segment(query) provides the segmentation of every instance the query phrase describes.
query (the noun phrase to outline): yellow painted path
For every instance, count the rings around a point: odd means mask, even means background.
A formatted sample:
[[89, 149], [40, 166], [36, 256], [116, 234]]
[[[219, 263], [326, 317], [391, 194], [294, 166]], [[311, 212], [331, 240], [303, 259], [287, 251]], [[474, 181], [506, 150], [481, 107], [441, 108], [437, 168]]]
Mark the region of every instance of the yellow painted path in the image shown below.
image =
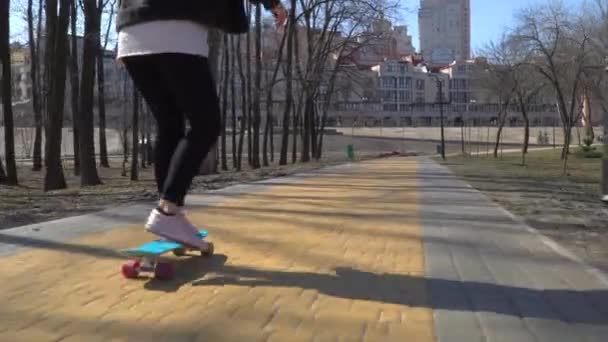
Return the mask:
[[421, 238], [418, 196], [416, 192], [416, 159], [396, 158], [368, 162], [322, 171], [293, 183], [268, 184], [265, 191], [235, 196], [210, 207], [189, 209], [191, 220], [208, 228], [217, 253], [209, 259], [199, 257], [169, 258], [174, 264], [177, 279], [168, 281], [124, 279], [118, 270], [124, 259], [113, 252], [153, 239], [140, 225], [123, 226], [65, 243], [54, 249], [35, 248], [0, 259], [0, 341], [368, 341], [433, 341], [433, 326], [424, 277], [424, 256]]

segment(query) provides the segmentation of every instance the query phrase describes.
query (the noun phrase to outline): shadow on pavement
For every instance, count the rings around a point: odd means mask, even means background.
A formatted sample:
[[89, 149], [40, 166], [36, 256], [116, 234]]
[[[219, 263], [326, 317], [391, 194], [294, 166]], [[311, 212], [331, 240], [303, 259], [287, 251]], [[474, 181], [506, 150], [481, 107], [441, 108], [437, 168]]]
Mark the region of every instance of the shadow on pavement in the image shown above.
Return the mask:
[[[219, 271], [221, 275], [215, 278], [195, 280], [193, 286], [224, 285], [282, 287], [293, 287], [316, 290], [323, 294], [346, 299], [375, 301], [384, 303], [455, 311], [488, 312], [525, 318], [535, 318], [564, 321], [570, 323], [577, 323], [601, 325], [608, 324], [608, 291], [604, 290], [581, 291], [556, 289], [539, 290], [535, 289], [476, 282], [429, 278], [406, 275], [372, 273], [346, 267], [335, 268], [335, 275], [304, 272], [294, 272], [263, 270], [234, 266], [225, 266]], [[430, 295], [423, 295], [427, 289]]]
[[163, 280], [144, 278], [142, 279], [150, 279], [144, 284], [144, 288], [148, 290], [163, 292], [174, 292], [185, 285], [203, 277], [209, 272], [217, 271], [222, 269], [228, 259], [226, 255], [220, 254], [216, 254], [208, 258], [197, 256], [186, 256], [171, 262], [173, 266], [175, 274], [174, 278], [170, 280]]

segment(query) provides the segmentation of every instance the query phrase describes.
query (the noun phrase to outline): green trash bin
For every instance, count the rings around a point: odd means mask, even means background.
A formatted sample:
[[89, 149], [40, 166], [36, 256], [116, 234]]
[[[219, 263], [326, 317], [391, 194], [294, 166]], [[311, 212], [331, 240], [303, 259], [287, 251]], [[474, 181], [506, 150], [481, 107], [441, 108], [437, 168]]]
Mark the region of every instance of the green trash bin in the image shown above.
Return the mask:
[[354, 160], [354, 145], [352, 144], [348, 144], [347, 147], [347, 156], [350, 160]]

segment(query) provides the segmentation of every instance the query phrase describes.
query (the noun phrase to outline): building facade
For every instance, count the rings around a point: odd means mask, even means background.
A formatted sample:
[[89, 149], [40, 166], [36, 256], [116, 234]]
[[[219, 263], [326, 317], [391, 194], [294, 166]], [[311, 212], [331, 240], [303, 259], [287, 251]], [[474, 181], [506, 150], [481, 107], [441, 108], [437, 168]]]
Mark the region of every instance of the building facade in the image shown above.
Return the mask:
[[421, 53], [427, 61], [440, 64], [448, 64], [455, 60], [468, 60], [471, 56], [471, 33], [470, 29], [471, 25], [470, 0], [421, 0], [418, 18], [420, 37], [420, 45]]

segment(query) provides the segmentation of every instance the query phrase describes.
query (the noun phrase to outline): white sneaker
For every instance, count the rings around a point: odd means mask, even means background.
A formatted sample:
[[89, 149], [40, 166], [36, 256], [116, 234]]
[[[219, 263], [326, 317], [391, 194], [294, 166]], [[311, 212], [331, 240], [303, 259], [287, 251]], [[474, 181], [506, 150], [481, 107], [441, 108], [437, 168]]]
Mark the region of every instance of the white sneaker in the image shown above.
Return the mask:
[[188, 220], [186, 214], [185, 210], [179, 209], [177, 216], [181, 219], [188, 225], [195, 236], [199, 233], [199, 228], [197, 227]]
[[154, 209], [149, 216], [145, 228], [146, 231], [164, 238], [170, 240], [197, 248], [204, 251], [208, 249], [208, 243], [192, 234], [192, 226], [187, 223], [180, 215], [165, 215], [156, 209]]

